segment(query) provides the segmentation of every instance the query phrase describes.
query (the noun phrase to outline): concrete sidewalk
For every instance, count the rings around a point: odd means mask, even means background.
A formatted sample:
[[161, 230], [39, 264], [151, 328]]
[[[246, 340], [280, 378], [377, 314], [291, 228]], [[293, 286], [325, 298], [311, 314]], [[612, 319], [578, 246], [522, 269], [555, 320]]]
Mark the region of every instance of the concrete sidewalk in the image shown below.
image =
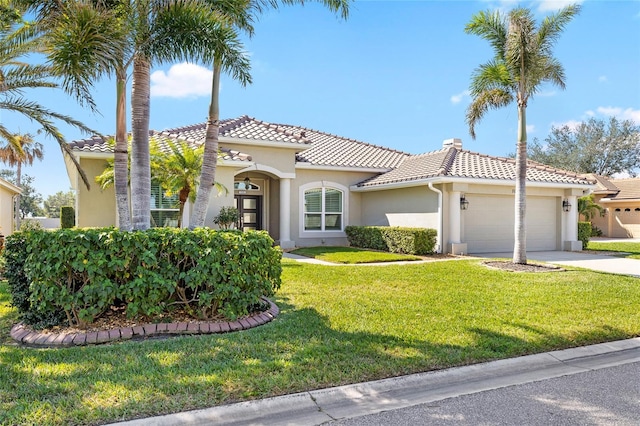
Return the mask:
[[350, 418], [427, 403], [483, 391], [559, 377], [640, 361], [640, 338], [631, 339], [539, 354], [443, 370], [307, 392], [192, 411], [157, 417], [135, 420], [118, 424], [132, 426], [152, 425], [157, 426], [191, 425], [318, 425], [333, 420]]
[[[587, 252], [549, 251], [541, 252], [527, 252], [527, 259], [530, 261], [537, 261], [546, 262], [559, 265], [577, 267], [602, 272], [635, 276], [640, 278], [640, 259], [635, 259], [621, 258], [610, 255], [594, 254]], [[470, 256], [490, 258], [512, 258], [513, 253], [505, 253], [484, 253]]]

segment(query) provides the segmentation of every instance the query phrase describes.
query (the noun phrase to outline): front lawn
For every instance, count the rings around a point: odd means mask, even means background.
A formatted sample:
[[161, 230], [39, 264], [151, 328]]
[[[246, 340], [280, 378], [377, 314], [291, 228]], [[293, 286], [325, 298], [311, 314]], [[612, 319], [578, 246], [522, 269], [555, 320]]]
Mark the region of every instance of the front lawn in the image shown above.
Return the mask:
[[605, 251], [609, 251], [619, 253], [625, 253], [620, 256], [633, 259], [640, 259], [640, 243], [634, 242], [608, 242], [590, 241], [588, 245], [588, 250]]
[[0, 424], [93, 424], [167, 413], [344, 384], [626, 338], [640, 336], [640, 282], [637, 278], [584, 271], [571, 271], [548, 274], [514, 273], [485, 268], [477, 259], [360, 268], [313, 265], [284, 260], [283, 285], [276, 298], [282, 314], [265, 326], [232, 334], [174, 338], [65, 349], [35, 350], [8, 345], [9, 324], [16, 318], [8, 303], [6, 283], [0, 286]]
[[412, 261], [421, 260], [421, 258], [416, 256], [403, 254], [391, 253], [351, 247], [309, 247], [305, 248], [299, 248], [290, 253], [334, 263], [355, 264], [384, 262], [407, 261]]

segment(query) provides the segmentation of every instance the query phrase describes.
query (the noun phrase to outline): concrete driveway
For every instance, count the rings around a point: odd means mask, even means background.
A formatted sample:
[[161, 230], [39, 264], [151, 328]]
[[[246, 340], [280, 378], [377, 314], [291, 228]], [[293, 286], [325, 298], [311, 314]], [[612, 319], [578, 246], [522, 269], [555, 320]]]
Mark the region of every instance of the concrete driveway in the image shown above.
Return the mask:
[[[547, 251], [541, 252], [527, 252], [527, 259], [530, 261], [540, 261], [565, 266], [569, 266], [583, 268], [603, 272], [635, 276], [640, 278], [640, 260], [636, 259], [621, 258], [609, 255], [593, 254], [586, 252]], [[487, 253], [475, 255], [475, 256], [489, 258], [512, 258], [513, 253]]]

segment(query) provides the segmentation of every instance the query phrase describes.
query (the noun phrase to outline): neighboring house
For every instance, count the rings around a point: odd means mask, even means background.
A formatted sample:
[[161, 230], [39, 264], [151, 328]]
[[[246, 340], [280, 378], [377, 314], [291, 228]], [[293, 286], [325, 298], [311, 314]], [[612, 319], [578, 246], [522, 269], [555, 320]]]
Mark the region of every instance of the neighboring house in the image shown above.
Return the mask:
[[[230, 189], [229, 194], [212, 197], [206, 220], [208, 227], [222, 206], [238, 206], [243, 229], [265, 229], [284, 248], [323, 245], [347, 245], [345, 226], [352, 225], [407, 226], [433, 228], [438, 230], [438, 251], [460, 253], [509, 251], [513, 249], [515, 160], [479, 154], [464, 150], [459, 139], [448, 139], [439, 150], [419, 155], [414, 155], [297, 126], [273, 124], [244, 116], [220, 122], [220, 146], [224, 155], [218, 162], [216, 180]], [[528, 231], [527, 246], [529, 250], [579, 250], [581, 246], [577, 238], [577, 198], [590, 192], [593, 187], [592, 181], [574, 174], [533, 163], [527, 173], [527, 221]], [[78, 227], [117, 225], [114, 189], [102, 191], [95, 184], [90, 192], [81, 183], [74, 168], [67, 165], [72, 187], [76, 189], [76, 211]], [[112, 148], [101, 138], [71, 142], [71, 148], [89, 177], [99, 175], [105, 167], [105, 160], [113, 157]], [[152, 189], [152, 215], [157, 225], [174, 224], [177, 211], [173, 200], [166, 200], [161, 190], [156, 185]], [[150, 134], [158, 140], [185, 140], [198, 144], [204, 141], [205, 123]], [[187, 207], [183, 223], [188, 226], [189, 209]], [[575, 207], [564, 213], [563, 202]]]
[[604, 216], [600, 216], [596, 215], [592, 220], [593, 225], [600, 229], [605, 237], [620, 238], [640, 238], [640, 178], [615, 179], [594, 175], [587, 176], [596, 180], [596, 188], [593, 192], [595, 202], [605, 209]]
[[7, 236], [13, 233], [15, 221], [14, 205], [15, 196], [21, 193], [21, 189], [15, 185], [1, 178], [0, 179], [0, 234]]

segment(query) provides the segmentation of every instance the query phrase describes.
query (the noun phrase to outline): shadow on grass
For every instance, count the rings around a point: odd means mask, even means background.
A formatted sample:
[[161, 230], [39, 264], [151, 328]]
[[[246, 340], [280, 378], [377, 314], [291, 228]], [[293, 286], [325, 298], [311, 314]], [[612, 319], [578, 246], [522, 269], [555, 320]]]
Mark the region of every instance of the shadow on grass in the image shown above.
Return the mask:
[[[285, 298], [277, 298], [282, 314], [272, 322], [251, 330], [221, 335], [193, 336], [77, 348], [38, 350], [5, 346], [0, 348], [0, 424], [36, 423], [40, 424], [99, 423], [213, 406], [219, 404], [278, 395], [461, 365], [572, 346], [575, 342], [536, 330], [539, 340], [532, 343], [516, 336], [481, 328], [471, 328], [473, 341], [465, 345], [433, 343], [427, 329], [423, 340], [406, 340], [395, 336], [338, 330], [331, 326], [330, 320], [311, 308], [298, 309]], [[583, 341], [613, 335], [623, 337], [624, 333], [608, 326], [584, 336]], [[532, 329], [526, 325], [513, 323], [514, 328]], [[2, 336], [9, 331], [3, 326]]]

